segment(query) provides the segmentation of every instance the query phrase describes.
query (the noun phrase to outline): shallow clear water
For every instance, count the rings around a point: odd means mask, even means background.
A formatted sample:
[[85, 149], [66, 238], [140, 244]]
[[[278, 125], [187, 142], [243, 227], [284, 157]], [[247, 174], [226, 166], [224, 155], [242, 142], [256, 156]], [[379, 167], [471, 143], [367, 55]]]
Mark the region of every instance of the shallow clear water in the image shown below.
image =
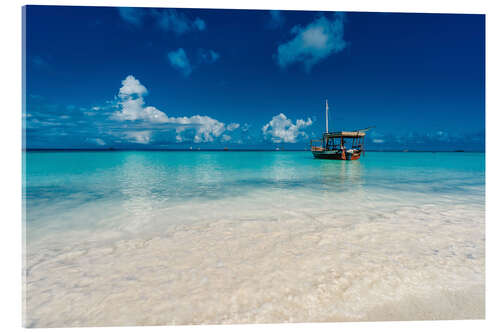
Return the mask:
[[[211, 203], [218, 200], [241, 200], [257, 193], [261, 195], [263, 208], [283, 201], [283, 196], [305, 197], [303, 203], [306, 207], [315, 198], [320, 200], [330, 196], [330, 205], [341, 209], [340, 204], [365, 206], [369, 203], [391, 198], [393, 204], [414, 198], [430, 204], [447, 203], [484, 204], [484, 154], [474, 153], [369, 153], [361, 161], [334, 161], [314, 160], [309, 152], [156, 152], [132, 151], [128, 152], [28, 152], [26, 158], [26, 192], [28, 234], [36, 236], [40, 233], [68, 228], [92, 228], [121, 227], [89, 216], [109, 218], [118, 210], [132, 219], [147, 217], [154, 211], [170, 211], [190, 203], [196, 204]], [[133, 230], [139, 232], [149, 230], [152, 226], [144, 221]], [[231, 206], [220, 208], [230, 210], [247, 208]], [[165, 220], [164, 223], [181, 223], [182, 221]], [[128, 220], [124, 219], [122, 228], [126, 229]], [[354, 202], [344, 202], [350, 198]]]
[[[368, 153], [359, 161], [314, 160], [309, 152], [197, 152], [120, 151], [112, 152], [25, 152], [25, 186], [27, 258], [27, 326], [195, 323], [403, 319], [468, 317], [455, 297], [470, 299], [470, 289], [480, 304], [473, 303], [472, 317], [482, 316], [481, 303], [484, 281], [484, 153]], [[122, 302], [129, 302], [130, 313], [121, 318], [113, 309], [109, 293], [119, 280], [126, 284], [115, 296]], [[98, 309], [94, 315], [76, 308], [61, 317], [56, 312], [66, 307], [78, 291], [82, 306]], [[451, 293], [445, 305], [426, 298], [440, 293]], [[112, 280], [108, 275], [111, 264], [120, 268]], [[87, 290], [74, 282], [82, 279], [87, 280]], [[163, 291], [170, 301], [152, 296]], [[297, 277], [305, 267], [310, 275]], [[273, 296], [282, 285], [289, 288]], [[251, 281], [258, 274], [264, 281]], [[195, 301], [205, 305], [202, 309], [194, 305]], [[190, 279], [180, 275], [190, 271]], [[220, 277], [222, 267], [229, 269]], [[192, 290], [185, 296], [180, 290]], [[348, 287], [340, 285], [344, 278]], [[149, 276], [149, 283], [140, 279]]]

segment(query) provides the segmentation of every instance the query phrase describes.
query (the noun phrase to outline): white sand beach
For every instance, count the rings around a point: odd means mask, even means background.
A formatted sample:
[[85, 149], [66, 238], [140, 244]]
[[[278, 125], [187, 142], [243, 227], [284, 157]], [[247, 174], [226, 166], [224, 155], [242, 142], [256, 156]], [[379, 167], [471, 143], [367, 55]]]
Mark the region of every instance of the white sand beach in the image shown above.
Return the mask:
[[[96, 233], [80, 231], [60, 233], [29, 244], [26, 272], [25, 326], [30, 327], [250, 323], [453, 319], [484, 319], [484, 213], [482, 205], [420, 205], [418, 199], [413, 206], [381, 201], [376, 210], [365, 209], [374, 202], [360, 204], [360, 215], [350, 209], [339, 215], [330, 209], [314, 209], [300, 198], [284, 197], [282, 202], [268, 203], [265, 210], [258, 210], [263, 197], [257, 194], [239, 200], [217, 200], [199, 207], [188, 205], [177, 209], [179, 216], [207, 214], [205, 221], [188, 224], [173, 224], [157, 236], [127, 237], [113, 231]], [[221, 207], [246, 207], [243, 211], [229, 209], [221, 213]], [[326, 207], [327, 197], [315, 207]], [[169, 219], [173, 216], [159, 214], [158, 219]]]

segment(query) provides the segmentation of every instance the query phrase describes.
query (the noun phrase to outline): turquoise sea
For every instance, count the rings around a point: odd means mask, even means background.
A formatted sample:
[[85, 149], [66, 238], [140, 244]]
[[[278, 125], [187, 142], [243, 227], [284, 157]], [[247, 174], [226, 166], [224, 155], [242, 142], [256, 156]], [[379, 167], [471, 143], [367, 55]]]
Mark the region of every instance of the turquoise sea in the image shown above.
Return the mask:
[[358, 161], [315, 160], [309, 151], [76, 151], [60, 152], [32, 151], [24, 153], [25, 169], [23, 199], [25, 210], [25, 318], [27, 326], [85, 326], [118, 324], [241, 323], [254, 322], [476, 318], [484, 316], [484, 227], [485, 153], [369, 152]]

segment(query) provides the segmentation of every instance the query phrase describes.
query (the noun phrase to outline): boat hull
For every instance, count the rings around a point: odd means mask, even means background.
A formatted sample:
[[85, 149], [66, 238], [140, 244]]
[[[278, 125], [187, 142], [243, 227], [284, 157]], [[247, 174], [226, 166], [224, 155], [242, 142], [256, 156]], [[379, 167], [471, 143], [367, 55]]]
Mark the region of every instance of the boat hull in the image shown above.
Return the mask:
[[362, 152], [358, 151], [352, 152], [353, 153], [342, 151], [316, 151], [312, 151], [314, 158], [320, 159], [339, 160], [356, 160], [360, 158]]

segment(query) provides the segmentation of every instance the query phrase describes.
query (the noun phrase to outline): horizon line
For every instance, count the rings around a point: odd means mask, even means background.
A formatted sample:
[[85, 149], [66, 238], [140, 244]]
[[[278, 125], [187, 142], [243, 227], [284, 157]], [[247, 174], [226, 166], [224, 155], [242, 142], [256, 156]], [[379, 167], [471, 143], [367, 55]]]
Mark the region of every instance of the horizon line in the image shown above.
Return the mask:
[[[199, 148], [195, 149], [175, 148], [23, 148], [22, 152], [39, 151], [58, 151], [62, 152], [67, 151], [72, 151], [76, 152], [81, 151], [107, 152], [130, 151], [158, 151], [173, 152], [177, 151], [194, 152], [205, 152], [209, 151], [216, 152], [218, 151], [223, 152], [243, 152], [247, 151], [252, 152], [279, 152], [283, 151], [304, 152], [311, 151], [308, 149], [245, 149], [237, 149], [211, 148], [205, 149]], [[386, 150], [365, 150], [365, 152], [433, 152], [431, 153], [440, 152], [460, 152], [481, 153], [485, 153], [485, 150], [463, 150], [459, 149], [453, 150], [420, 150], [398, 149], [388, 149]]]

